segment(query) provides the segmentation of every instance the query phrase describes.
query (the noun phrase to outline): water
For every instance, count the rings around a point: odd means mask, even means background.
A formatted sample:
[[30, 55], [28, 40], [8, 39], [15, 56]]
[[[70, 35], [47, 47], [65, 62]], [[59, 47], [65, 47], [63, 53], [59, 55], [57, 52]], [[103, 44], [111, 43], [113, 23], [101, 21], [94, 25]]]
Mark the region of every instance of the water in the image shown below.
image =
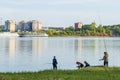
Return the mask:
[[105, 51], [105, 47], [104, 42], [105, 41], [107, 47], [107, 51], [109, 55], [109, 66], [112, 67], [120, 67], [120, 38], [99, 38], [73, 37], [66, 37], [68, 38], [62, 37], [23, 37], [19, 38], [0, 38], [0, 72], [12, 72], [31, 71], [37, 71], [49, 69], [52, 69], [52, 59], [55, 55], [58, 61], [58, 68], [61, 69], [76, 69], [76, 65], [77, 66], [75, 62], [78, 61], [82, 62], [86, 61], [92, 65], [103, 65], [103, 61], [99, 61], [103, 56], [104, 55], [103, 52]]

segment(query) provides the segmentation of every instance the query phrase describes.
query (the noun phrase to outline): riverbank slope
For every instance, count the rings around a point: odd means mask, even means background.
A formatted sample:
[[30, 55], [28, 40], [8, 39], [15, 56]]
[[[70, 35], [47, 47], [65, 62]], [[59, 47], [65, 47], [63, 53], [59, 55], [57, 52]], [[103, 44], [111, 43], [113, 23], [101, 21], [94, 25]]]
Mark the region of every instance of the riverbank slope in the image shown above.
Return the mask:
[[90, 68], [86, 68], [75, 70], [48, 70], [36, 72], [27, 72], [11, 73], [0, 73], [0, 80], [120, 80], [120, 68], [108, 68], [100, 67], [102, 68], [98, 67], [92, 67]]

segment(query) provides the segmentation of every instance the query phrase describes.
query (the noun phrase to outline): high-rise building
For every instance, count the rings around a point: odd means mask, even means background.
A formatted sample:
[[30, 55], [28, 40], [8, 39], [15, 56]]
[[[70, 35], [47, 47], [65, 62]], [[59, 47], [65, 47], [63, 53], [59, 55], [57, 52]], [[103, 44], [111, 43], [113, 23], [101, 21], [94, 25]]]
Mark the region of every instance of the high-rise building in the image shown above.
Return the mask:
[[15, 32], [16, 30], [16, 22], [12, 20], [8, 20], [6, 21], [5, 22], [5, 31]]
[[5, 21], [5, 26], [4, 30], [7, 31], [8, 31], [9, 24], [9, 20]]
[[19, 31], [41, 31], [42, 29], [42, 22], [35, 20], [30, 21], [26, 22], [24, 21], [16, 22], [12, 20], [9, 20], [5, 21], [5, 29], [3, 30], [12, 32]]
[[82, 28], [83, 24], [84, 23], [78, 22], [74, 24], [75, 28], [75, 30]]
[[32, 20], [32, 31], [38, 31], [42, 30], [42, 23], [40, 21]]
[[25, 23], [24, 28], [25, 26], [25, 31], [32, 31], [32, 23], [33, 22], [29, 21]]
[[41, 31], [42, 29], [42, 22], [38, 21], [38, 31]]
[[24, 31], [24, 25], [25, 21], [22, 21], [18, 22], [16, 26], [17, 26], [17, 31]]

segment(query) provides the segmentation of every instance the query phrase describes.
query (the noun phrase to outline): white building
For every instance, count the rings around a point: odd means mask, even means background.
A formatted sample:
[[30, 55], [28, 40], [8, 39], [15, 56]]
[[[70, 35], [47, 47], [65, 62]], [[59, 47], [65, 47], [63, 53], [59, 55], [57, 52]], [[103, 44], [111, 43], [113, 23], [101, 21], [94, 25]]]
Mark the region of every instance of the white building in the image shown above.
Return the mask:
[[12, 32], [19, 31], [41, 31], [42, 29], [42, 22], [35, 20], [29, 21], [27, 22], [23, 21], [17, 22], [12, 20], [9, 20], [5, 21], [5, 29], [3, 30]]
[[34, 20], [32, 22], [32, 31], [38, 31], [42, 30], [42, 22]]

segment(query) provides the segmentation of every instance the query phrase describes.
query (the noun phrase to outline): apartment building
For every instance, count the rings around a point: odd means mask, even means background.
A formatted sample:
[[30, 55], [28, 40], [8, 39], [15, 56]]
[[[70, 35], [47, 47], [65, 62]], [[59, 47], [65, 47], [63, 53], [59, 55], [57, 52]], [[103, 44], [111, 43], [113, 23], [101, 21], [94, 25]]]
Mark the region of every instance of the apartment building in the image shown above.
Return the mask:
[[74, 24], [75, 30], [78, 30], [76, 29], [82, 28], [83, 24], [84, 23], [78, 22]]
[[42, 22], [36, 20], [28, 21], [27, 22], [23, 21], [17, 22], [12, 20], [9, 20], [5, 21], [5, 29], [3, 30], [11, 32], [24, 31], [38, 31], [42, 30]]

